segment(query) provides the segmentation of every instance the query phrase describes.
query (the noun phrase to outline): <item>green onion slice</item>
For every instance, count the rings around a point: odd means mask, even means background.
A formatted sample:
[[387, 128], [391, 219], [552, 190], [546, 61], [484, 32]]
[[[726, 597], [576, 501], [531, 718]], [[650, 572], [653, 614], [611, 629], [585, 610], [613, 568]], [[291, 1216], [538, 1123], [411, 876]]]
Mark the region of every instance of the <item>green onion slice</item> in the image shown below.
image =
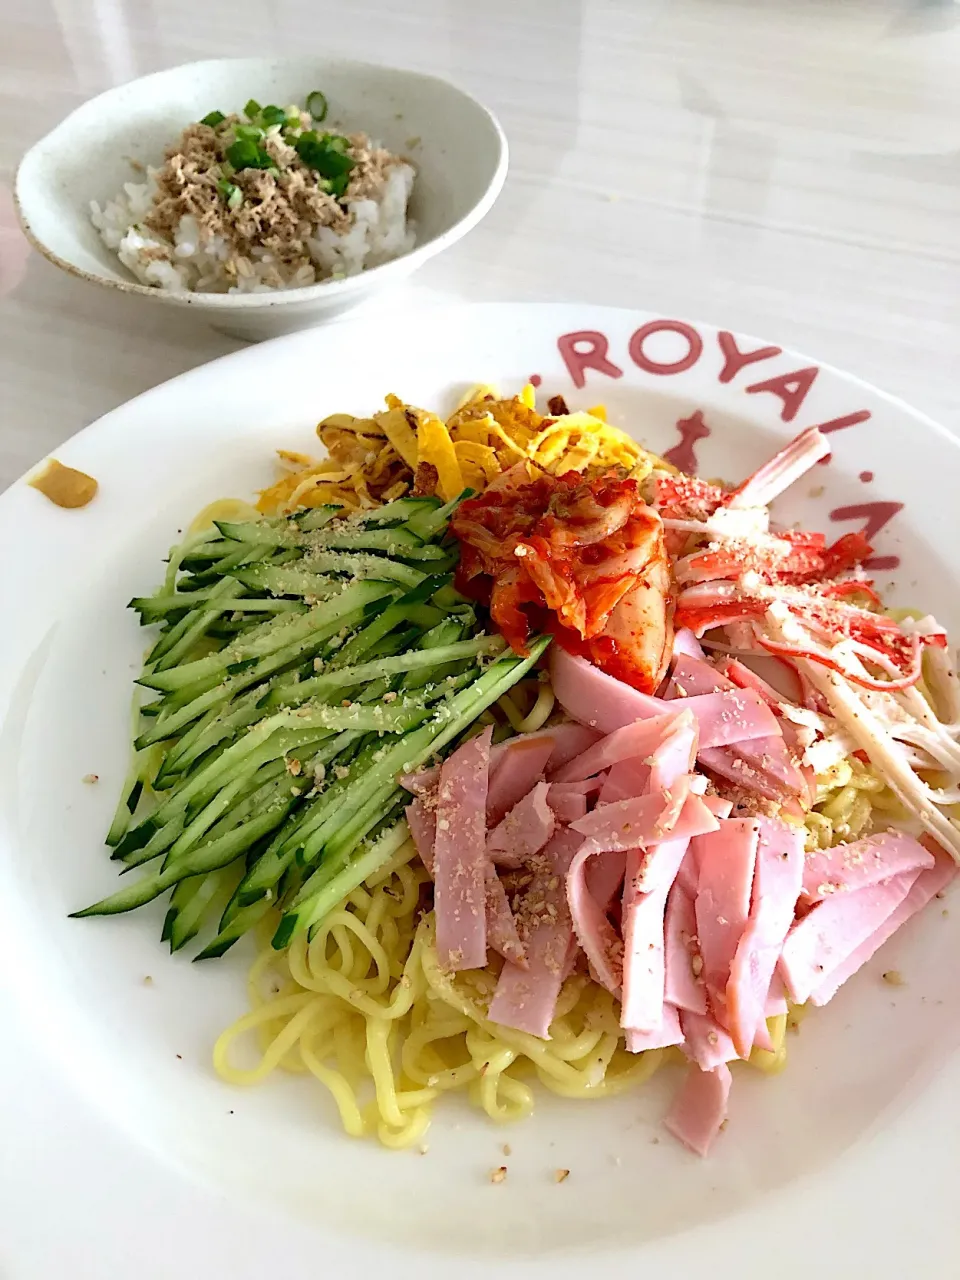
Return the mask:
[[258, 142], [264, 138], [264, 130], [257, 126], [238, 124], [235, 129], [236, 138], [243, 141], [249, 141]]
[[246, 104], [244, 108], [245, 115], [251, 120], [260, 114], [261, 110], [260, 104], [256, 100], [251, 98]]
[[315, 123], [320, 123], [326, 118], [328, 111], [328, 102], [324, 94], [320, 90], [310, 92], [306, 99], [306, 108]]
[[272, 104], [263, 107], [260, 113], [260, 118], [265, 128], [286, 123], [287, 119], [287, 112], [282, 108]]
[[200, 123], [210, 127], [214, 128], [223, 122], [226, 118], [225, 114], [217, 110], [213, 110], [201, 119]]
[[238, 139], [226, 149], [226, 157], [235, 170], [250, 168], [268, 169], [274, 164], [272, 158], [252, 140]]

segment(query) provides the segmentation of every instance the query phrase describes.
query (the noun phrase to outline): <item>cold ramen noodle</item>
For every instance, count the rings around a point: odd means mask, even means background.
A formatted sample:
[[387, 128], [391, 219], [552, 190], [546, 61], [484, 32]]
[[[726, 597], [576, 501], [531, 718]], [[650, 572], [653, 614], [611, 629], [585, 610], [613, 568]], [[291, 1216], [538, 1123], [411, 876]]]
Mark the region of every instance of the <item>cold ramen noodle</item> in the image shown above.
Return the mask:
[[139, 681], [133, 764], [107, 841], [130, 883], [79, 915], [117, 914], [169, 893], [163, 936], [176, 951], [203, 934], [198, 959], [219, 956], [249, 933], [258, 945], [249, 980], [251, 1009], [217, 1040], [213, 1061], [226, 1081], [251, 1085], [279, 1068], [315, 1077], [331, 1094], [346, 1132], [399, 1147], [420, 1143], [441, 1095], [459, 1090], [497, 1122], [528, 1115], [541, 1085], [569, 1099], [604, 1098], [635, 1087], [666, 1065], [683, 1067], [665, 1125], [686, 1146], [704, 1155], [726, 1121], [733, 1065], [775, 1072], [785, 1064], [787, 1019], [830, 1000], [899, 926], [948, 886], [960, 855], [960, 693], [944, 631], [932, 617], [887, 615], [863, 566], [872, 550], [859, 533], [839, 538], [777, 526], [769, 505], [829, 451], [826, 439], [812, 428], [735, 488], [681, 474], [606, 422], [602, 407], [572, 414], [558, 397], [539, 414], [530, 387], [511, 399], [479, 387], [447, 421], [394, 399], [369, 419], [336, 414], [319, 425], [327, 459], [282, 454], [286, 473], [257, 504], [215, 503], [171, 554], [162, 587], [131, 604], [157, 632]]

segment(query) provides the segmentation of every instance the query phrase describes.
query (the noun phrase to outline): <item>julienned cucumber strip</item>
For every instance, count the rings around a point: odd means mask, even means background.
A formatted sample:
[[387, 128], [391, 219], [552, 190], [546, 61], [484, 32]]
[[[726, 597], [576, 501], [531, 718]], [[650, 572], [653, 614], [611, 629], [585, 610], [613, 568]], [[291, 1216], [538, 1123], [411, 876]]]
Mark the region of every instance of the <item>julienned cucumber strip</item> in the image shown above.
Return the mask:
[[336, 596], [319, 604], [304, 614], [291, 617], [283, 615], [261, 625], [220, 652], [173, 669], [141, 676], [138, 683], [164, 691], [176, 690], [195, 680], [228, 670], [230, 666], [248, 658], [261, 658], [299, 642], [307, 642], [312, 634], [353, 612], [362, 605], [372, 603], [391, 594], [393, 588], [385, 582], [363, 581], [349, 584]]
[[282, 805], [273, 806], [270, 810], [222, 837], [199, 847], [170, 867], [145, 877], [127, 888], [80, 911], [71, 914], [72, 918], [123, 913], [144, 905], [187, 877], [205, 873], [228, 865], [254, 843], [272, 830], [282, 822], [293, 803], [292, 797]]
[[[437, 592], [449, 591], [457, 548], [440, 545], [454, 502], [441, 507], [437, 498], [401, 498], [380, 509], [348, 514], [334, 507], [297, 512], [293, 517], [222, 523], [174, 546], [161, 589], [131, 602], [144, 624], [163, 624], [141, 681], [161, 695], [134, 713], [135, 754], [109, 834], [125, 870], [162, 857], [152, 872], [77, 915], [111, 914], [132, 909], [173, 887], [162, 936], [178, 950], [224, 907], [218, 934], [200, 954], [221, 954], [273, 906], [294, 900], [304, 875], [297, 856], [324, 854], [324, 881], [356, 861], [358, 845], [372, 846], [406, 798], [395, 782], [397, 748], [407, 755], [425, 727], [434, 741], [465, 686], [477, 680], [476, 662], [503, 642], [475, 635], [476, 617], [468, 603], [457, 601], [460, 618], [442, 627], [445, 607], [430, 603]], [[144, 786], [152, 787], [153, 813], [131, 826]], [[401, 686], [419, 672], [428, 684], [414, 696]], [[445, 680], [437, 677], [466, 664], [474, 669]], [[275, 695], [292, 689], [292, 706]]]
[[453, 499], [444, 505], [431, 511], [415, 515], [407, 521], [407, 527], [416, 535], [426, 541], [433, 538], [447, 527], [450, 517], [462, 502], [474, 495], [474, 490], [466, 488]]
[[[550, 637], [541, 637], [532, 643], [528, 657], [500, 659], [470, 685], [442, 708], [443, 716], [407, 735], [373, 767], [369, 769], [351, 792], [349, 806], [345, 805], [337, 811], [337, 827], [346, 829], [351, 820], [392, 775], [417, 769], [433, 754], [440, 751], [527, 672], [542, 655], [550, 643]], [[302, 929], [319, 918], [315, 903], [309, 898], [283, 917], [272, 941], [274, 948], [281, 949]], [[322, 831], [334, 835], [329, 822], [312, 833], [311, 843], [319, 839]], [[384, 767], [389, 759], [391, 765], [397, 764], [397, 757], [402, 757], [397, 768]]]
[[362, 683], [398, 673], [441, 666], [448, 662], [470, 657], [501, 652], [506, 643], [497, 635], [449, 644], [441, 647], [404, 652], [391, 657], [382, 657], [354, 666], [347, 666], [295, 683], [276, 685], [269, 696], [267, 705], [292, 707], [346, 686]]
[[409, 838], [409, 831], [401, 812], [391, 814], [390, 825], [372, 840], [368, 838], [353, 852], [354, 856], [340, 855], [323, 869], [327, 873], [322, 883], [317, 884], [312, 895], [313, 917], [306, 923], [311, 936], [333, 908], [362, 883], [382, 869]]

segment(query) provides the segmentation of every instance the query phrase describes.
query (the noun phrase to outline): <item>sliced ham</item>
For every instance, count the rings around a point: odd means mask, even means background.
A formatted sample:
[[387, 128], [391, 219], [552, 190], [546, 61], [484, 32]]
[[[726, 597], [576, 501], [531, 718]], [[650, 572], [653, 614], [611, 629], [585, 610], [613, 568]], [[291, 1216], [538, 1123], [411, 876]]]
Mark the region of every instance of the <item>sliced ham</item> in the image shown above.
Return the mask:
[[703, 1070], [708, 1071], [722, 1064], [736, 1059], [738, 1054], [730, 1036], [710, 1013], [703, 1015], [691, 1011], [681, 1010], [680, 1017], [684, 1035], [683, 1049], [685, 1054]]
[[729, 690], [735, 687], [733, 683], [701, 658], [680, 654], [675, 659], [671, 672], [671, 678], [667, 694], [668, 698], [675, 699]]
[[576, 833], [564, 829], [557, 832], [537, 859], [533, 882], [527, 892], [528, 900], [537, 904], [537, 909], [526, 914], [523, 921], [523, 938], [528, 968], [524, 970], [511, 963], [504, 963], [488, 1013], [490, 1021], [524, 1031], [544, 1039], [548, 1038], [560, 989], [574, 957], [574, 936], [565, 894], [565, 877], [581, 841]]
[[706, 988], [701, 976], [694, 969], [703, 970], [699, 949], [694, 898], [688, 887], [678, 879], [674, 882], [667, 899], [665, 915], [665, 998], [671, 1004], [688, 1011], [703, 1014], [707, 1013]]
[[[585, 841], [574, 857], [566, 877], [567, 902], [578, 942], [586, 955], [596, 980], [615, 995], [620, 995], [623, 972], [623, 942], [598, 901], [591, 895], [587, 881], [587, 869], [590, 859], [599, 855]], [[608, 856], [602, 851], [598, 851], [600, 856]]]
[[698, 755], [698, 762], [711, 772], [745, 790], [779, 803], [790, 797], [805, 794], [807, 787], [802, 774], [792, 759], [782, 739], [771, 736], [767, 738], [734, 746], [702, 749]]
[[733, 958], [726, 988], [726, 1023], [739, 1056], [746, 1058], [759, 1035], [762, 1048], [769, 1044], [765, 1020], [768, 994], [784, 942], [793, 920], [804, 870], [803, 832], [770, 819], [758, 818], [756, 822], [759, 832], [750, 913]]
[[627, 760], [613, 766], [607, 774], [599, 795], [599, 803], [608, 804], [642, 795], [649, 790], [651, 767], [640, 760]]
[[693, 1064], [689, 1067], [683, 1084], [663, 1122], [668, 1131], [694, 1153], [702, 1157], [707, 1155], [713, 1142], [720, 1132], [727, 1117], [728, 1101], [732, 1078], [730, 1070], [726, 1065], [721, 1064], [706, 1072]]
[[598, 807], [570, 826], [587, 837], [591, 851], [599, 852], [608, 849], [626, 849], [649, 845], [667, 838], [688, 839], [717, 830], [718, 823], [699, 795], [687, 794], [676, 820], [672, 821], [670, 793], [637, 797]]
[[558, 823], [566, 825], [584, 816], [587, 811], [589, 798], [593, 789], [599, 792], [602, 788], [604, 779], [589, 779], [583, 783], [572, 783], [568, 784], [554, 783], [549, 784], [547, 801]]
[[517, 868], [523, 865], [548, 842], [555, 832], [557, 821], [554, 811], [547, 801], [551, 785], [541, 781], [511, 808], [498, 825], [486, 837], [486, 850], [493, 862], [509, 868]]
[[626, 873], [626, 853], [622, 851], [607, 851], [589, 859], [586, 868], [586, 883], [587, 891], [603, 912], [608, 911], [618, 896]]
[[445, 760], [441, 768], [437, 804], [437, 825], [434, 855], [435, 908], [438, 958], [442, 969], [456, 971], [484, 967], [487, 961], [486, 904], [486, 812], [489, 759], [492, 730], [488, 729], [467, 742]]
[[425, 869], [432, 877], [434, 869], [434, 847], [436, 838], [437, 818], [435, 810], [430, 809], [423, 798], [418, 798], [405, 808], [405, 814], [411, 835]]
[[810, 1003], [819, 1006], [827, 1003], [843, 983], [863, 966], [890, 937], [912, 916], [924, 907], [953, 880], [957, 873], [957, 865], [949, 854], [937, 847], [934, 865], [920, 872], [906, 896], [876, 931], [841, 963], [830, 972], [810, 996]]
[[[655, 792], [674, 788], [678, 780], [689, 775], [694, 766], [698, 746], [699, 728], [697, 721], [687, 707], [676, 713], [672, 722], [668, 725], [660, 742], [648, 760], [650, 767], [649, 789]], [[701, 794], [705, 791], [706, 779], [700, 780], [699, 775], [695, 785], [691, 785], [691, 789]]]
[[864, 840], [838, 845], [829, 849], [816, 851], [806, 857], [803, 874], [803, 894], [805, 901], [816, 902], [834, 893], [854, 891], [877, 884], [896, 874], [914, 869], [931, 869], [934, 865], [934, 857], [915, 839], [899, 832], [887, 831]]
[[631, 723], [603, 737], [586, 751], [573, 759], [556, 771], [552, 776], [555, 782], [572, 782], [586, 779], [624, 760], [637, 759], [642, 760], [653, 753], [670, 730], [678, 713], [664, 704], [664, 714]]
[[815, 991], [823, 987], [827, 978], [850, 958], [889, 918], [905, 899], [921, 872], [915, 869], [894, 876], [880, 884], [826, 898], [819, 902], [796, 924], [788, 935], [780, 957], [779, 970], [789, 997], [795, 1003], [804, 1004]]
[[751, 819], [729, 818], [719, 822], [717, 831], [696, 841], [699, 874], [695, 907], [699, 942], [703, 964], [703, 976], [714, 1012], [721, 1022], [725, 1022], [726, 989], [731, 965], [749, 916], [759, 834], [758, 822]]
[[524, 970], [528, 968], [525, 951], [519, 936], [516, 922], [504, 888], [494, 867], [488, 862], [485, 871], [485, 891], [487, 938], [489, 946], [505, 959]]
[[656, 1031], [640, 1031], [629, 1028], [624, 1032], [627, 1052], [636, 1053], [680, 1045], [683, 1041], [683, 1034], [678, 1010], [670, 1005], [664, 1005]]
[[628, 853], [623, 903], [623, 962], [621, 1026], [643, 1032], [655, 1032], [661, 1025], [665, 996], [665, 909], [668, 894], [675, 879], [689, 842], [681, 839], [660, 842], [645, 853], [634, 849]]
[[584, 659], [567, 652], [555, 643], [550, 650], [550, 665], [553, 689], [558, 702], [573, 719], [604, 734], [609, 734], [637, 720], [663, 714], [663, 703], [608, 675]]
[[775, 736], [779, 733], [776, 719], [771, 710], [753, 690], [730, 689], [696, 695], [674, 700], [694, 713], [698, 723], [700, 750]]
[[716, 818], [720, 819], [729, 817], [733, 808], [733, 802], [717, 795], [704, 795], [704, 802]]
[[554, 747], [553, 739], [544, 735], [530, 734], [511, 739], [496, 749], [500, 752], [490, 773], [486, 820], [491, 827], [496, 827], [511, 809], [543, 779], [547, 764]]

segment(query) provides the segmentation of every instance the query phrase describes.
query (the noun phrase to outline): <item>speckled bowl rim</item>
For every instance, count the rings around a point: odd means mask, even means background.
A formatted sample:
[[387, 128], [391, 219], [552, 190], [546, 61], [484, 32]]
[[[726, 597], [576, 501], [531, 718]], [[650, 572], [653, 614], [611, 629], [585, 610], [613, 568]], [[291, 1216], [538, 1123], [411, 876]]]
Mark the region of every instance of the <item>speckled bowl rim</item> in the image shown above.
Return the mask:
[[[131, 84], [144, 83], [189, 68], [198, 70], [252, 61], [256, 59], [224, 58], [182, 63], [118, 85], [82, 102], [26, 151], [16, 166], [13, 185], [13, 202], [19, 225], [30, 245], [49, 262], [77, 279], [124, 293], [153, 298], [171, 306], [192, 306], [216, 311], [245, 310], [264, 310], [277, 306], [308, 303], [321, 298], [344, 298], [358, 292], [366, 292], [373, 277], [385, 282], [393, 275], [404, 276], [463, 237], [478, 224], [494, 204], [503, 187], [509, 164], [509, 148], [505, 133], [494, 113], [474, 96], [443, 76], [354, 59], [326, 59], [348, 69], [398, 71], [410, 79], [436, 83], [460, 95], [486, 116], [499, 142], [499, 156], [496, 168], [482, 196], [447, 230], [395, 259], [340, 280], [325, 281], [294, 289], [281, 289], [266, 293], [231, 294], [168, 291], [131, 280], [120, 280], [90, 272], [55, 253], [33, 231], [20, 199], [20, 175], [24, 166], [39, 148], [48, 142], [74, 116]], [[276, 65], [301, 61], [301, 59], [262, 59]]]

